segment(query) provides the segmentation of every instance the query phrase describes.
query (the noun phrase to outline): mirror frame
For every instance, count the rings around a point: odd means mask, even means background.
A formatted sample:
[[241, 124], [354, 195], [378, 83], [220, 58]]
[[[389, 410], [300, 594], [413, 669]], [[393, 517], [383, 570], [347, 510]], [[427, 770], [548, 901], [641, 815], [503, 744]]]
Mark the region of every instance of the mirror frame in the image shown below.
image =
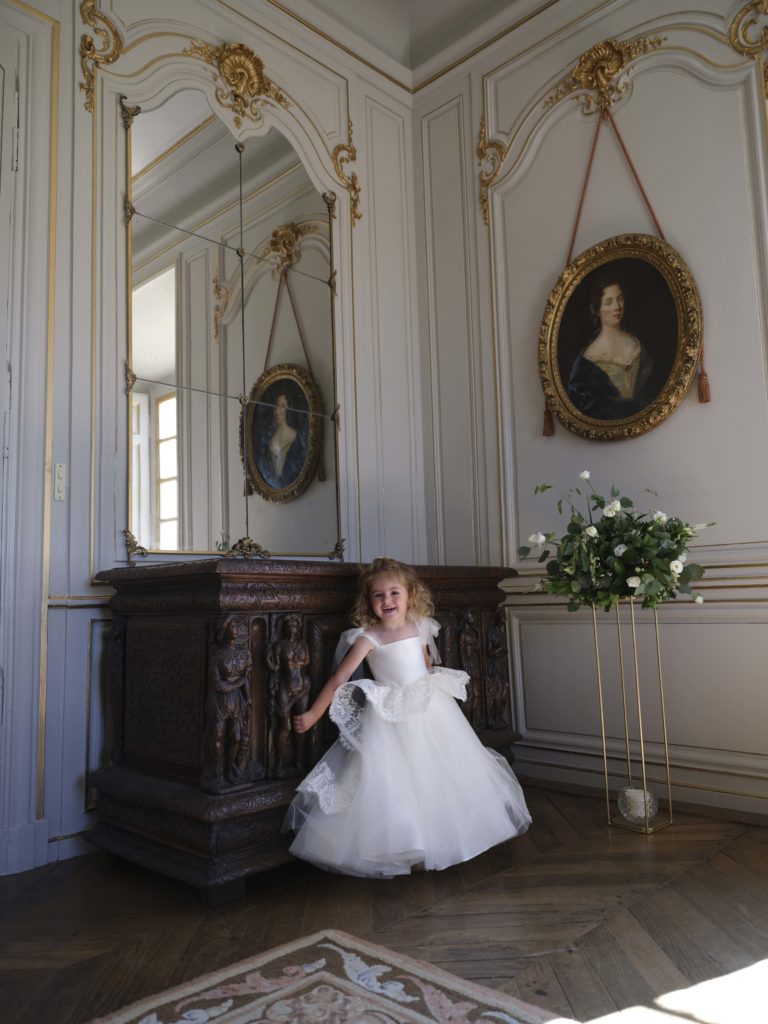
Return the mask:
[[[263, 73], [263, 64], [243, 44], [227, 44], [218, 48], [206, 46], [190, 47], [186, 52], [218, 65], [223, 74], [224, 57], [252, 58], [260, 65], [262, 78], [256, 84], [263, 92], [247, 102], [241, 102], [234, 84], [229, 94], [219, 84], [212, 89], [209, 81], [194, 74], [177, 75], [172, 83], [147, 95], [147, 88], [129, 90], [137, 102], [130, 103], [124, 94], [120, 96], [126, 139], [126, 173], [124, 211], [126, 226], [126, 315], [127, 338], [126, 390], [129, 396], [135, 380], [131, 367], [131, 328], [132, 246], [130, 222], [135, 211], [132, 205], [130, 166], [131, 153], [130, 130], [134, 119], [147, 105], [158, 106], [180, 89], [189, 88], [204, 92], [214, 114], [231, 130], [233, 141], [264, 136], [273, 127], [290, 143], [310, 180], [319, 191], [317, 167], [309, 165], [306, 147], [297, 146], [297, 133], [288, 130], [284, 112], [295, 105], [286, 94], [272, 85]], [[328, 189], [320, 193], [328, 209], [330, 273], [328, 281], [331, 307], [331, 337], [334, 395], [333, 399], [334, 413], [329, 419], [334, 423], [335, 497], [336, 541], [332, 549], [303, 552], [267, 552], [265, 548], [246, 537], [227, 550], [167, 550], [142, 548], [128, 527], [122, 531], [130, 565], [135, 556], [188, 556], [256, 553], [261, 557], [298, 557], [344, 559], [345, 540], [342, 524], [341, 475], [341, 448], [339, 439], [337, 306], [334, 223], [337, 219], [336, 193]], [[346, 175], [343, 165], [355, 155], [351, 144], [336, 146], [331, 157], [338, 181], [349, 193], [350, 228], [361, 215], [357, 211], [360, 190], [356, 175]], [[126, 521], [131, 523], [130, 401], [126, 413], [127, 488], [126, 495]], [[312, 469], [318, 466], [309, 458], [300, 479], [306, 488], [313, 477]], [[295, 118], [307, 134], [306, 114]], [[284, 500], [277, 492], [266, 500]], [[316, 461], [322, 456], [318, 441]], [[322, 409], [322, 403], [317, 395], [317, 406]], [[243, 123], [250, 119], [254, 127]], [[280, 115], [267, 118], [267, 113]], [[313, 141], [314, 153], [319, 151]], [[246, 488], [250, 474], [246, 473]]]

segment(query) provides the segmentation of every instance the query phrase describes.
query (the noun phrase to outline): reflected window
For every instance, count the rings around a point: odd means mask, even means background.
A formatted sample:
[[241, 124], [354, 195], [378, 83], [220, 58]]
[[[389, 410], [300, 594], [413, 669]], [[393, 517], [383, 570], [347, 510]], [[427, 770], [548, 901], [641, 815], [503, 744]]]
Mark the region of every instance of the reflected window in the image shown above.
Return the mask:
[[176, 391], [177, 313], [177, 265], [172, 264], [135, 287], [132, 294], [132, 368], [137, 377], [132, 394], [132, 419], [131, 428], [133, 448], [131, 508], [133, 531], [142, 546], [171, 550], [177, 550], [179, 538], [179, 507], [178, 494], [179, 476], [178, 425], [179, 409]]
[[160, 548], [174, 550], [178, 548], [178, 450], [177, 399], [175, 393], [158, 399], [156, 404], [157, 440], [157, 465], [158, 469], [157, 484], [157, 534]]

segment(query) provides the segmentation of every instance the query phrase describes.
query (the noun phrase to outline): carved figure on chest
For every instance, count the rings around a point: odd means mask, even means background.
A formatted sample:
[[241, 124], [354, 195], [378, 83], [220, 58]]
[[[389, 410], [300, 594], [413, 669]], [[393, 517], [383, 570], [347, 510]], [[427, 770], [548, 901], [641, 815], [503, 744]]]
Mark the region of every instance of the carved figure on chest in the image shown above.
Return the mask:
[[479, 706], [479, 692], [481, 681], [481, 638], [474, 614], [470, 609], [461, 614], [458, 638], [459, 667], [468, 674], [469, 678], [466, 701], [464, 705], [464, 710], [467, 718], [474, 725], [479, 724], [477, 720], [482, 710]]
[[267, 662], [272, 674], [270, 680], [270, 715], [272, 736], [271, 755], [273, 775], [280, 777], [299, 770], [304, 766], [305, 736], [296, 734], [293, 738], [294, 765], [288, 764], [286, 750], [292, 729], [291, 722], [292, 715], [304, 713], [307, 709], [311, 683], [306, 669], [310, 661], [310, 652], [302, 634], [302, 622], [300, 616], [290, 615], [284, 618], [281, 624], [281, 638], [270, 645], [267, 652]]
[[508, 714], [509, 704], [509, 678], [505, 615], [503, 607], [493, 613], [486, 639], [486, 693], [488, 726], [492, 728], [501, 728], [509, 724]]
[[209, 662], [208, 686], [206, 706], [210, 780], [216, 789], [226, 783], [235, 784], [245, 780], [250, 743], [249, 725], [251, 712], [250, 677], [252, 662], [249, 645], [248, 621], [230, 615], [221, 624], [216, 633], [216, 643], [212, 647]]

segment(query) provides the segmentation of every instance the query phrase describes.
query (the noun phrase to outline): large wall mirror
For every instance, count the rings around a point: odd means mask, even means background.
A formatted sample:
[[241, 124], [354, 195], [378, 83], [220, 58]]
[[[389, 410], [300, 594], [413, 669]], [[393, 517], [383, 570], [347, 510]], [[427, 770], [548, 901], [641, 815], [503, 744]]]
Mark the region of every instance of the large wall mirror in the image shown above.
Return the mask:
[[239, 141], [213, 112], [204, 91], [186, 87], [156, 103], [132, 107], [130, 95], [122, 99], [129, 183], [126, 205], [129, 328], [127, 377], [129, 458], [128, 519], [129, 540], [150, 552], [232, 552], [244, 537], [252, 543], [238, 553], [277, 556], [342, 557], [339, 514], [337, 412], [333, 306], [335, 281], [332, 252], [335, 196], [318, 192], [289, 141], [274, 128]]

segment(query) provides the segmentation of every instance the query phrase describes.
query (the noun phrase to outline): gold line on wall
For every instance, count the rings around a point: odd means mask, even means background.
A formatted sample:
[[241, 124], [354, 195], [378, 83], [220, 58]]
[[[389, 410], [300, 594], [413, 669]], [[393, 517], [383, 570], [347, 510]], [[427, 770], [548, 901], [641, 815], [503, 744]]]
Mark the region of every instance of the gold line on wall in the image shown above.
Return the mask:
[[98, 169], [97, 151], [98, 139], [97, 123], [98, 107], [98, 89], [95, 88], [92, 116], [91, 191], [92, 200], [91, 205], [91, 426], [90, 519], [89, 564], [91, 580], [95, 575], [95, 479], [97, 446], [96, 441], [97, 414], [96, 407], [97, 381], [96, 373], [97, 359], [96, 342], [97, 298], [97, 249]]
[[84, 830], [72, 833], [53, 836], [49, 837], [48, 844], [51, 844], [72, 839], [80, 838], [88, 834], [90, 829]]
[[[50, 575], [51, 474], [53, 433], [53, 386], [55, 319], [56, 249], [58, 165], [59, 82], [60, 51], [60, 23], [25, 5], [26, 9], [52, 26], [51, 53], [51, 76], [49, 145], [50, 149], [48, 287], [45, 419], [45, 465], [43, 515], [42, 595], [48, 595]], [[43, 596], [41, 601], [39, 647], [36, 807], [36, 820], [44, 818], [45, 788], [45, 748], [46, 726], [48, 639], [47, 597]]]

